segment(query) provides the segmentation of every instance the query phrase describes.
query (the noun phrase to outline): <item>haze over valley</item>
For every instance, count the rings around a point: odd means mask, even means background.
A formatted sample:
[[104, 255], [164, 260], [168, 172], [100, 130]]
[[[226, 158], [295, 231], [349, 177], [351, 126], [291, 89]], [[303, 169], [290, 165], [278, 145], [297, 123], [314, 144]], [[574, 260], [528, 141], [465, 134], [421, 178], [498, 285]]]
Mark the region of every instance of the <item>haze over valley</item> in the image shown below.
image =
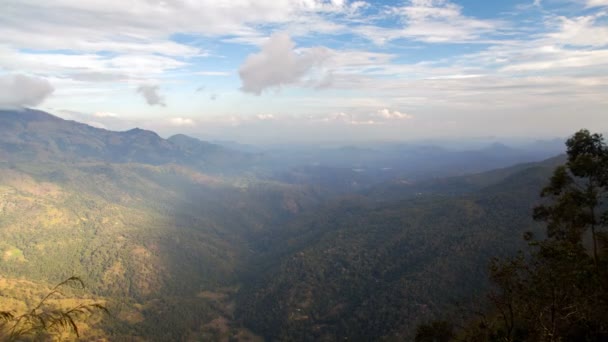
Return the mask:
[[151, 1], [2, 0], [0, 15], [0, 341], [33, 341], [599, 341], [608, 340], [608, 203], [608, 147], [602, 133], [608, 133], [608, 0], [393, 0]]
[[[161, 340], [206, 337], [216, 339], [239, 336], [298, 339], [336, 336], [379, 337], [398, 331], [408, 337], [416, 323], [446, 309], [451, 300], [466, 300], [483, 289], [487, 257], [498, 253], [510, 254], [521, 244], [518, 232], [532, 226], [528, 210], [536, 200], [540, 186], [561, 158], [535, 162], [554, 156], [555, 146], [539, 142], [524, 148], [513, 148], [497, 143], [475, 150], [449, 150], [431, 145], [403, 144], [318, 148], [286, 147], [276, 150], [240, 150], [180, 135], [164, 139], [153, 132], [139, 129], [115, 132], [61, 119], [41, 111], [27, 109], [19, 111], [1, 111], [2, 232], [3, 278], [10, 290], [1, 297], [17, 308], [27, 305], [42, 289], [73, 275], [81, 276], [89, 288], [76, 296], [101, 298], [114, 316], [90, 328], [89, 337], [112, 336], [119, 339], [141, 338]], [[385, 309], [390, 320], [372, 328], [370, 320]], [[433, 254], [433, 250], [462, 251], [455, 257]], [[462, 290], [454, 294], [445, 281], [457, 282]], [[511, 168], [487, 171], [519, 163], [527, 163]], [[31, 294], [21, 298], [24, 285]], [[350, 319], [335, 326], [332, 320], [338, 320]]]

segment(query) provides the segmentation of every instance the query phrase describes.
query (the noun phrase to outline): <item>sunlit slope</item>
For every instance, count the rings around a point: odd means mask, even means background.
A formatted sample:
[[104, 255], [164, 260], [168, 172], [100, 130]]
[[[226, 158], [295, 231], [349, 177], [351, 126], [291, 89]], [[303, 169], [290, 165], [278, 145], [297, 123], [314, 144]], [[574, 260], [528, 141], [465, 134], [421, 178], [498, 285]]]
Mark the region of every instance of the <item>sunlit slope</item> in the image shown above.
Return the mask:
[[73, 275], [79, 275], [89, 286], [90, 293], [107, 300], [120, 319], [111, 321], [106, 329], [107, 333], [148, 336], [183, 337], [191, 332], [200, 330], [204, 323], [226, 315], [211, 298], [199, 295], [206, 291], [218, 291], [232, 297], [236, 283], [236, 273], [250, 252], [246, 242], [247, 235], [262, 231], [314, 203], [315, 198], [302, 188], [252, 180], [213, 177], [178, 165], [155, 166], [138, 164], [77, 163], [68, 165], [55, 163], [9, 164], [1, 163], [0, 171], [0, 273], [8, 279], [22, 278], [40, 284], [51, 284]]

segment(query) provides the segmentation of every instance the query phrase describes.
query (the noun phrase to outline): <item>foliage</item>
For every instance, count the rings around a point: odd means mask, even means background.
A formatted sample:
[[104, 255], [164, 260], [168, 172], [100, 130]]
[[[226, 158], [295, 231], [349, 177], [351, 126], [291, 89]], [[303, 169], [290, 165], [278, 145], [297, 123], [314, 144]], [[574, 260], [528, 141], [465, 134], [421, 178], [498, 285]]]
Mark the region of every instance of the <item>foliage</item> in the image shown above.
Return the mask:
[[[485, 267], [490, 255], [512, 255], [523, 243], [516, 238], [522, 231], [537, 228], [527, 214], [555, 162], [521, 165], [491, 172], [438, 180], [431, 177], [478, 171], [519, 161], [522, 157], [503, 148], [461, 153], [431, 148], [401, 146], [383, 156], [380, 150], [339, 149], [318, 155], [303, 156], [304, 151], [292, 150], [257, 157], [179, 135], [165, 140], [150, 131], [111, 132], [60, 119], [37, 110], [0, 112], [0, 307], [11, 312], [0, 314], [0, 321], [13, 320], [12, 314], [35, 306], [47, 285], [77, 273], [89, 285], [86, 295], [101, 299], [117, 319], [100, 321], [86, 320], [96, 335], [83, 323], [78, 330], [91, 339], [126, 340], [221, 340], [243, 335], [242, 323], [269, 339], [300, 340], [348, 338], [358, 340], [413, 339], [416, 324], [447, 311], [456, 301], [465, 302], [483, 292], [488, 286]], [[66, 293], [62, 307], [74, 307], [79, 298]], [[429, 179], [415, 184], [403, 181], [403, 176]], [[370, 184], [394, 178], [399, 180], [368, 189]], [[63, 324], [70, 329], [70, 320], [64, 317]], [[353, 189], [367, 190], [352, 194]], [[329, 198], [338, 193], [345, 197]]]
[[[554, 161], [508, 172], [490, 182], [478, 181], [483, 185], [475, 191], [457, 195], [434, 194], [418, 196], [401, 201], [376, 202], [365, 197], [351, 198], [332, 203], [272, 233], [274, 239], [261, 246], [262, 256], [252, 260], [242, 280], [243, 285], [237, 304], [237, 312], [245, 325], [271, 340], [333, 340], [341, 338], [352, 340], [413, 340], [416, 324], [450, 310], [460, 302], [469, 302], [488, 287], [486, 268], [488, 258], [497, 253], [508, 257], [525, 245], [516, 237], [525, 231], [538, 229], [528, 214], [536, 201], [537, 195], [554, 166]], [[455, 184], [462, 184], [461, 179], [454, 179]]]
[[48, 301], [54, 296], [61, 295], [61, 288], [67, 286], [79, 286], [84, 289], [84, 283], [79, 277], [70, 277], [57, 285], [34, 307], [26, 313], [19, 315], [4, 311], [0, 312], [0, 337], [8, 341], [36, 340], [66, 331], [72, 332], [78, 337], [80, 336], [77, 323], [80, 318], [85, 315], [89, 315], [99, 311], [103, 312], [109, 315], [109, 312], [105, 306], [99, 303], [82, 304], [66, 309], [57, 309], [49, 306]]
[[[237, 285], [237, 273], [251, 253], [247, 242], [265, 233], [267, 229], [293, 217], [294, 213], [312, 206], [318, 199], [304, 187], [250, 179], [236, 179], [206, 175], [191, 169], [175, 165], [156, 166], [137, 164], [114, 164], [95, 162], [65, 164], [37, 162], [0, 164], [0, 307], [19, 311], [31, 306], [42, 291], [42, 284], [58, 282], [72, 274], [79, 274], [88, 285], [85, 293], [103, 299], [118, 319], [101, 322], [91, 321], [98, 338], [130, 340], [136, 336], [149, 340], [180, 340], [200, 333], [202, 324], [222, 316], [232, 322], [232, 298], [219, 303], [198, 296], [203, 291], [217, 292]], [[5, 284], [5, 280], [25, 279], [33, 284]]]
[[[531, 232], [524, 236], [531, 246], [530, 252], [511, 259], [494, 259], [490, 268], [490, 277], [495, 286], [489, 296], [491, 309], [481, 320], [471, 324], [461, 334], [462, 339], [476, 341], [600, 341], [608, 339], [608, 292], [605, 286], [607, 279], [608, 255], [597, 247], [603, 236], [600, 230], [607, 225], [603, 219], [607, 214], [605, 200], [608, 193], [608, 150], [601, 135], [582, 130], [567, 141], [568, 162], [557, 168], [541, 195], [549, 198], [551, 202], [535, 207], [534, 218], [546, 222], [547, 238], [540, 241], [534, 240]], [[585, 236], [590, 236], [591, 246], [585, 245]]]
[[427, 324], [422, 324], [418, 326], [415, 337], [415, 342], [447, 342], [451, 340], [455, 337], [454, 328], [452, 323], [447, 321], [434, 321]]

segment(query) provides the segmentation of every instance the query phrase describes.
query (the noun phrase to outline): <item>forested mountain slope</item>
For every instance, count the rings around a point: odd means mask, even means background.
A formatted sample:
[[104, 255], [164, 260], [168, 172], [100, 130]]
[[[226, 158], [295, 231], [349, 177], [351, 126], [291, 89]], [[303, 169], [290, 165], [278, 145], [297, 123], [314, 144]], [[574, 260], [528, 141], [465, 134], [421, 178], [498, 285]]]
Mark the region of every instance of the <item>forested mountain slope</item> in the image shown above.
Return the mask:
[[[399, 179], [379, 184], [362, 192], [364, 196], [369, 197], [381, 202], [402, 200], [417, 196], [426, 195], [460, 195], [475, 192], [491, 186], [499, 184], [510, 178], [519, 178], [521, 172], [538, 167], [538, 162], [524, 163], [489, 171], [458, 176], [439, 178], [426, 179], [415, 182], [410, 182]], [[541, 165], [554, 168], [564, 163], [566, 158], [563, 154], [546, 160]]]
[[[272, 178], [289, 168], [271, 157], [238, 152], [179, 134], [165, 140], [153, 132], [137, 129], [124, 132], [106, 131], [31, 109], [17, 112], [0, 110], [0, 311], [21, 310], [36, 302], [49, 286], [76, 274], [90, 286], [84, 293], [66, 294], [65, 300], [97, 298], [108, 306], [113, 317], [91, 323], [88, 337], [116, 340], [218, 340], [255, 338], [243, 325], [270, 340], [333, 340], [339, 338], [368, 339], [409, 337], [418, 320], [429, 318], [458, 301], [466, 302], [483, 292], [486, 284], [486, 267], [490, 256], [512, 254], [521, 244], [520, 233], [532, 227], [530, 212], [541, 186], [561, 158], [466, 176], [409, 181], [400, 178], [373, 186], [391, 175], [366, 175], [345, 165], [329, 166], [329, 175], [319, 167], [312, 174], [290, 173], [296, 179]], [[342, 178], [335, 188], [323, 186]], [[353, 186], [355, 180], [366, 187]], [[348, 150], [356, 156], [362, 151]]]
[[474, 176], [449, 180], [442, 180], [440, 184], [478, 184], [476, 191], [464, 186], [462, 194], [455, 194], [449, 186], [449, 195], [436, 194], [422, 195], [400, 201], [376, 202], [380, 189], [371, 198], [361, 197], [338, 201], [331, 206], [292, 223], [274, 237], [275, 241], [266, 244], [275, 247], [251, 264], [240, 295], [237, 308], [246, 325], [272, 340], [333, 340], [346, 337], [350, 340], [374, 340], [380, 338], [402, 340], [410, 335], [417, 322], [454, 308], [454, 304], [461, 303], [467, 309], [473, 298], [482, 296], [487, 285], [487, 265], [492, 257], [512, 254], [522, 246], [522, 232], [539, 229], [531, 220], [531, 212], [543, 184], [561, 158]]
[[24, 109], [18, 111], [0, 110], [0, 158], [13, 161], [33, 160], [38, 161], [61, 161], [65, 162], [82, 161], [101, 161], [113, 163], [131, 162], [157, 165], [169, 163], [178, 163], [195, 167], [207, 171], [216, 171], [220, 168], [229, 172], [231, 167], [242, 167], [252, 156], [182, 135], [164, 139], [154, 132], [137, 128], [122, 132], [109, 131], [73, 121], [65, 120], [44, 112], [30, 109]]
[[[26, 279], [34, 284], [49, 285], [76, 274], [89, 285], [90, 294], [103, 297], [114, 316], [105, 323], [103, 330], [115, 338], [135, 336], [161, 340], [184, 338], [190, 334], [198, 336], [211, 330], [203, 325], [216, 319], [230, 319], [229, 298], [236, 289], [236, 273], [251, 253], [247, 245], [246, 237], [285, 220], [316, 202], [315, 195], [302, 188], [276, 183], [216, 178], [176, 165], [157, 166], [136, 164], [78, 163], [67, 165], [57, 163], [15, 164], [0, 163], [0, 275], [10, 283], [15, 279]], [[20, 298], [4, 287], [0, 296], [0, 303], [33, 302], [37, 297]], [[217, 303], [217, 296], [227, 301], [221, 305]]]

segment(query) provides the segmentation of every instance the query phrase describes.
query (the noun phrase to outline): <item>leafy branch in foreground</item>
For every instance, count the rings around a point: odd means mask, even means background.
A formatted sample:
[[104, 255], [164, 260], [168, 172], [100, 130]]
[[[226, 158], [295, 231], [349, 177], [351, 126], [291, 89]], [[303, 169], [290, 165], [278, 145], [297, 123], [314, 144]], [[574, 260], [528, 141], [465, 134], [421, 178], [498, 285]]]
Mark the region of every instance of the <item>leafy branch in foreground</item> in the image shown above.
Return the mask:
[[58, 295], [62, 295], [61, 289], [67, 286], [79, 288], [85, 288], [84, 282], [79, 277], [71, 277], [58, 284], [32, 309], [21, 315], [17, 316], [10, 312], [0, 311], [0, 339], [4, 339], [12, 341], [30, 338], [34, 339], [68, 331], [80, 337], [77, 321], [84, 315], [90, 315], [96, 312], [102, 312], [109, 315], [109, 312], [106, 307], [99, 303], [85, 304], [81, 304], [66, 310], [49, 308], [47, 301], [51, 298]]

